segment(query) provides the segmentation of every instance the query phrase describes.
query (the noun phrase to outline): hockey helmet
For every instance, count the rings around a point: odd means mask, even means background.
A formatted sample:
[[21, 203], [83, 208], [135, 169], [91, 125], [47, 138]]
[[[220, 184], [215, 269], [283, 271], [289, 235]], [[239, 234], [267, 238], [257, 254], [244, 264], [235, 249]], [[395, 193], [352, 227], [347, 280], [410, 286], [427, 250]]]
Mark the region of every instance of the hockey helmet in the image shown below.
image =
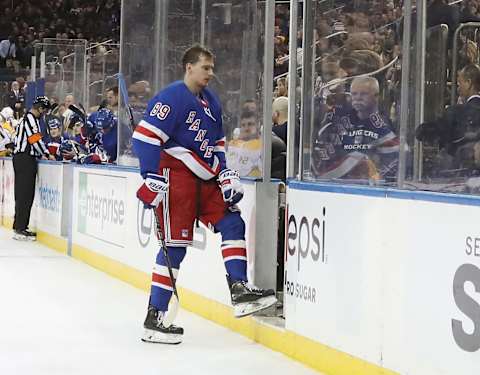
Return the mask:
[[109, 109], [103, 108], [96, 112], [91, 115], [89, 119], [95, 126], [98, 130], [102, 130], [106, 129], [111, 128], [116, 124], [116, 119], [113, 113]]
[[10, 107], [5, 107], [0, 111], [0, 115], [6, 120], [8, 120], [14, 117], [14, 112], [12, 108]]
[[61, 128], [61, 122], [59, 118], [55, 116], [52, 116], [47, 119], [47, 124], [50, 129], [57, 129]]
[[51, 104], [49, 100], [46, 96], [37, 96], [33, 102], [33, 106], [35, 107], [39, 107], [43, 108], [47, 110], [51, 108]]
[[69, 128], [73, 128], [75, 125], [79, 124], [84, 127], [85, 121], [84, 117], [76, 113], [74, 113], [70, 116], [69, 121]]

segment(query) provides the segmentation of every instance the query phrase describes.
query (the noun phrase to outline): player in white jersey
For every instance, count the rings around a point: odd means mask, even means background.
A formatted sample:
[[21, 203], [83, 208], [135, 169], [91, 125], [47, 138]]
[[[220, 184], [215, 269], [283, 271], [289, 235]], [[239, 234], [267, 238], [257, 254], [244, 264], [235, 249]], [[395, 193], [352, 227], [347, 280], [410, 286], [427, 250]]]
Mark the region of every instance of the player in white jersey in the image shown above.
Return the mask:
[[231, 168], [237, 170], [241, 176], [257, 177], [261, 177], [262, 153], [262, 144], [260, 136], [259, 127], [255, 114], [253, 112], [245, 111], [241, 114], [239, 134], [238, 138], [229, 142], [227, 149], [227, 165]]

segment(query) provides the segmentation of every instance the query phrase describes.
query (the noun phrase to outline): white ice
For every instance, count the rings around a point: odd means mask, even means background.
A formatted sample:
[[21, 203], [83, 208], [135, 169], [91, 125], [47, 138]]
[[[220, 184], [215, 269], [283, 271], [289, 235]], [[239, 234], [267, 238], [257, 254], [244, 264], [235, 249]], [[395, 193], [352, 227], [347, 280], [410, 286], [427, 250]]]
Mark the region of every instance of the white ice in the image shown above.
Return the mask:
[[0, 375], [31, 375], [44, 374], [53, 375], [130, 374], [192, 375], [210, 374], [247, 375], [267, 374], [282, 375], [305, 375], [318, 373], [285, 356], [255, 343], [242, 336], [188, 312], [181, 311], [176, 322], [185, 328], [184, 343], [174, 346], [142, 343], [139, 339], [146, 310], [147, 294], [74, 259], [55, 252], [40, 244], [31, 242], [19, 242], [11, 239], [12, 232], [0, 227]]

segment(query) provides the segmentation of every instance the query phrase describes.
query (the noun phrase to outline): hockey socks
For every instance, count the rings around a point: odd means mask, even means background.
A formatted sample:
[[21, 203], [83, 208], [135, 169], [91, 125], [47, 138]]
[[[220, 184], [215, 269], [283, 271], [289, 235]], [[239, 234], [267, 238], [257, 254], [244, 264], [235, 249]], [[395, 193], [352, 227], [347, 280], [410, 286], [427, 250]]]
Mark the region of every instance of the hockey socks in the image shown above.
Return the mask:
[[[167, 311], [169, 302], [173, 292], [172, 282], [170, 278], [168, 269], [163, 251], [161, 249], [157, 255], [157, 256], [152, 275], [150, 304], [158, 310], [163, 311]], [[186, 252], [186, 248], [182, 247], [168, 247], [168, 252], [172, 268], [173, 275], [176, 281], [178, 275], [178, 271], [181, 263], [185, 256]]]
[[222, 242], [221, 249], [223, 258], [226, 270], [228, 274], [232, 279], [237, 280], [246, 280], [247, 256], [246, 251], [245, 240], [225, 240]]
[[247, 257], [245, 239], [245, 224], [239, 212], [228, 212], [215, 226], [215, 230], [221, 233], [222, 237], [222, 241], [221, 250], [226, 270], [230, 278], [235, 281], [241, 280], [246, 282], [247, 278], [246, 272], [247, 270]]

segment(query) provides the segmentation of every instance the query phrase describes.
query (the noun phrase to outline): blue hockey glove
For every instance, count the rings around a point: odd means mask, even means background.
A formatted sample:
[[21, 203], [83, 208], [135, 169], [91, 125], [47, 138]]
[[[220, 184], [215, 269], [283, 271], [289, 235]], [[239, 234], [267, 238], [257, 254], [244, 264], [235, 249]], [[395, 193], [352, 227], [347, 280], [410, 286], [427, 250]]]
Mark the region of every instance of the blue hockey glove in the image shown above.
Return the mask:
[[147, 173], [146, 177], [142, 186], [138, 189], [136, 194], [138, 199], [141, 200], [146, 208], [152, 208], [157, 207], [164, 198], [168, 190], [168, 181], [166, 177], [159, 175], [151, 173]]
[[239, 172], [229, 169], [224, 169], [219, 173], [218, 180], [221, 190], [223, 196], [223, 200], [229, 205], [233, 205], [239, 202], [243, 197], [244, 192], [240, 181]]

